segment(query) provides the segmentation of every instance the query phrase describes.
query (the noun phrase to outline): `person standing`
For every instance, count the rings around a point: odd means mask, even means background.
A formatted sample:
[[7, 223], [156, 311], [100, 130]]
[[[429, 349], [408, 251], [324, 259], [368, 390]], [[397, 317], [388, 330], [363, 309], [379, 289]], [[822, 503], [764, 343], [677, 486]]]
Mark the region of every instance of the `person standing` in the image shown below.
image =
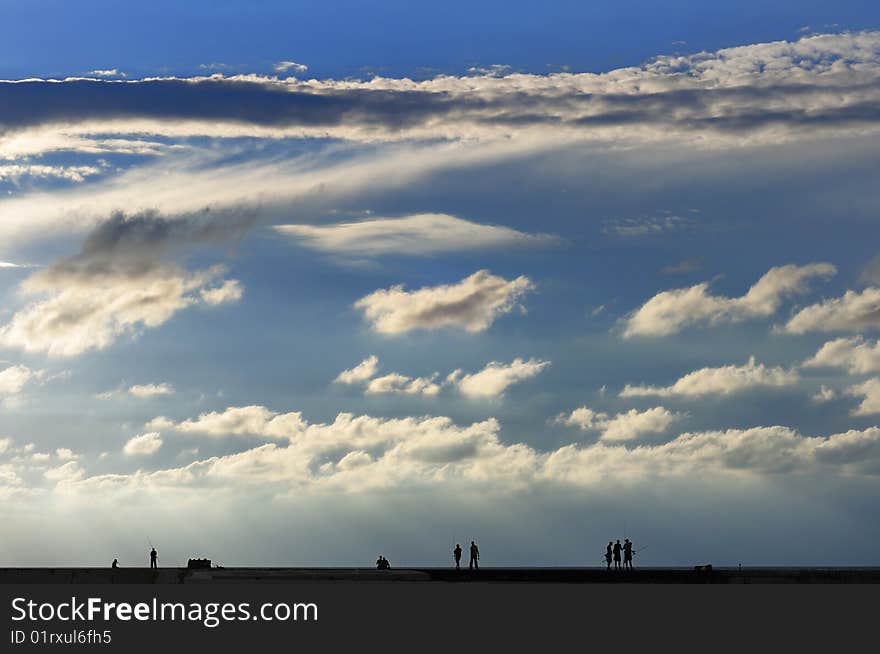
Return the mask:
[[453, 551], [456, 571], [460, 569], [460, 561], [462, 554], [462, 548], [457, 543]]
[[470, 554], [469, 569], [479, 569], [478, 563], [480, 556], [479, 549], [475, 542], [472, 539], [470, 546]]
[[633, 555], [632, 542], [627, 538], [624, 543], [623, 548], [623, 555], [624, 569], [632, 570], [632, 559]]
[[606, 548], [605, 557], [606, 563], [607, 565], [606, 570], [610, 570], [613, 558], [612, 549], [613, 549], [611, 540], [609, 541]]
[[622, 547], [618, 538], [613, 547], [613, 557], [615, 570], [621, 570], [621, 553]]
[[150, 553], [150, 569], [157, 569], [157, 552], [154, 546]]

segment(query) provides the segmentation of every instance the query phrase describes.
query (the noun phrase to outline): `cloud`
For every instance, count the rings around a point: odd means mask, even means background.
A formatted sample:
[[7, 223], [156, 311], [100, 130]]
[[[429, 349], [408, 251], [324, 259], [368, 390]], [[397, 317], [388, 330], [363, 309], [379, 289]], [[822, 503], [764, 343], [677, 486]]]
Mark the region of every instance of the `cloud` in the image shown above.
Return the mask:
[[554, 243], [555, 237], [543, 234], [527, 234], [508, 227], [476, 223], [446, 214], [417, 214], [398, 218], [373, 218], [361, 221], [319, 226], [315, 225], [279, 225], [274, 228], [281, 233], [293, 237], [304, 246], [324, 252], [362, 257], [376, 257], [384, 255], [432, 255], [437, 253]]
[[208, 304], [214, 306], [238, 301], [243, 297], [244, 289], [240, 281], [233, 279], [223, 280], [223, 282], [219, 287], [203, 289], [200, 292], [201, 299]]
[[56, 448], [56, 457], [60, 460], [67, 461], [74, 460], [80, 457], [69, 448]]
[[556, 423], [579, 428], [583, 431], [601, 431], [600, 440], [608, 442], [620, 442], [640, 439], [643, 435], [661, 433], [666, 432], [672, 424], [684, 418], [686, 414], [672, 412], [663, 407], [656, 407], [643, 411], [632, 409], [627, 412], [611, 416], [603, 412], [597, 412], [584, 406], [574, 410], [569, 414], [561, 414], [555, 419]]
[[377, 394], [398, 393], [410, 395], [422, 395], [431, 397], [439, 394], [442, 388], [440, 384], [435, 383], [436, 374], [428, 377], [418, 377], [414, 378], [396, 373], [391, 373], [370, 380], [365, 389], [366, 394]]
[[362, 311], [374, 330], [382, 334], [397, 335], [416, 329], [436, 329], [446, 327], [457, 327], [472, 333], [484, 331], [500, 316], [510, 312], [525, 293], [534, 289], [534, 285], [528, 277], [521, 276], [509, 281], [486, 270], [480, 270], [456, 284], [427, 287], [413, 291], [406, 291], [402, 285], [376, 291], [358, 300], [354, 306]]
[[703, 322], [713, 325], [729, 322], [741, 322], [749, 319], [771, 316], [777, 311], [783, 299], [807, 291], [806, 281], [812, 278], [828, 278], [836, 273], [836, 267], [827, 263], [815, 263], [804, 266], [787, 265], [772, 268], [759, 279], [743, 296], [733, 298], [709, 294], [706, 282], [689, 287], [660, 292], [635, 311], [627, 318], [623, 334], [625, 338], [636, 336], [665, 336], [679, 332], [686, 326]]
[[61, 465], [44, 471], [44, 477], [49, 480], [58, 483], [62, 483], [73, 482], [81, 479], [85, 476], [85, 472], [76, 461], [69, 461]]
[[860, 292], [849, 290], [841, 297], [827, 300], [805, 307], [796, 313], [784, 326], [784, 332], [799, 334], [810, 332], [857, 331], [880, 328], [880, 288], [870, 287]]
[[[735, 139], [761, 135], [766, 139], [804, 138], [835, 131], [877, 129], [880, 64], [878, 31], [805, 36], [794, 42], [778, 41], [692, 54], [656, 57], [642, 65], [600, 73], [500, 74], [496, 67], [481, 74], [456, 77], [443, 75], [422, 81], [377, 77], [367, 80], [303, 80], [249, 75], [109, 80], [70, 78], [59, 80], [19, 80], [0, 83], [0, 122], [14, 130], [43, 124], [98, 134], [103, 123], [105, 130], [165, 134], [187, 130], [189, 135], [213, 135], [244, 127], [270, 128], [283, 135], [371, 140], [382, 139], [494, 138], [553, 133], [607, 141], [694, 137], [708, 142], [720, 136]], [[276, 72], [303, 72], [302, 64], [286, 60], [276, 64]], [[125, 124], [142, 123], [141, 131]], [[84, 107], [83, 96], [95, 101]]]
[[625, 218], [607, 221], [602, 231], [607, 234], [612, 234], [623, 237], [640, 237], [661, 234], [686, 228], [690, 226], [691, 220], [687, 217], [669, 214], [661, 216], [651, 217]]
[[475, 373], [462, 375], [460, 369], [451, 374], [450, 378], [460, 393], [471, 398], [493, 398], [502, 396], [507, 388], [516, 383], [534, 377], [548, 366], [551, 362], [534, 359], [524, 360], [516, 357], [512, 362], [508, 363], [493, 361], [488, 364], [480, 371]]
[[684, 259], [678, 263], [669, 265], [664, 267], [659, 271], [663, 274], [684, 274], [696, 271], [702, 269], [702, 260], [697, 258]]
[[136, 456], [142, 456], [151, 455], [158, 451], [163, 445], [163, 441], [160, 434], [156, 432], [151, 432], [136, 436], [127, 441], [123, 448], [123, 452], [127, 455]]
[[14, 395], [20, 393], [28, 383], [34, 379], [42, 376], [42, 371], [36, 372], [25, 366], [21, 365], [16, 365], [0, 370], [0, 395]]
[[185, 433], [201, 434], [209, 436], [242, 435], [284, 439], [296, 432], [302, 422], [300, 413], [279, 414], [271, 411], [265, 407], [252, 405], [243, 407], [231, 407], [222, 412], [212, 412], [200, 414], [197, 419], [176, 423], [164, 417], [155, 418], [147, 424], [147, 429], [166, 430], [174, 430]]
[[175, 392], [174, 388], [168, 383], [161, 383], [157, 384], [132, 385], [128, 390], [128, 393], [138, 398], [148, 398], [158, 396], [166, 396], [173, 395]]
[[81, 165], [75, 166], [57, 166], [34, 164], [9, 164], [0, 166], [0, 182], [8, 181], [17, 184], [25, 177], [46, 179], [48, 178], [61, 179], [74, 182], [83, 182], [88, 177], [101, 174], [105, 170], [100, 166]]
[[851, 414], [859, 416], [872, 415], [880, 413], [880, 378], [872, 378], [860, 384], [852, 386], [846, 390], [846, 394], [851, 396], [864, 398], [859, 405]]
[[344, 370], [335, 378], [334, 382], [351, 385], [363, 382], [373, 377], [378, 369], [379, 361], [375, 355], [370, 355], [360, 363], [352, 369]]
[[308, 70], [308, 66], [306, 65], [291, 61], [279, 61], [274, 66], [274, 70], [278, 72], [286, 72], [292, 70], [297, 73], [303, 73]]
[[90, 75], [100, 77], [126, 77], [126, 74], [121, 72], [115, 68], [110, 69], [97, 69], [88, 71], [87, 75]]
[[819, 390], [811, 397], [812, 403], [821, 404], [831, 401], [837, 398], [837, 392], [832, 388], [822, 385]]
[[365, 393], [369, 395], [396, 393], [409, 395], [436, 396], [445, 388], [451, 388], [470, 398], [500, 398], [509, 386], [535, 376], [548, 366], [551, 362], [534, 359], [524, 360], [518, 357], [509, 363], [493, 361], [477, 372], [466, 374], [460, 369], [455, 370], [438, 383], [440, 372], [435, 372], [425, 377], [413, 377], [398, 373], [391, 373], [374, 378], [379, 366], [378, 358], [372, 355], [354, 368], [342, 372], [334, 381], [349, 384], [365, 383]]
[[[633, 429], [663, 429], [671, 417], [661, 412], [628, 412], [607, 440], [590, 445], [570, 444], [542, 452], [522, 443], [508, 443], [501, 439], [501, 425], [495, 418], [460, 426], [446, 416], [390, 419], [341, 413], [329, 423], [309, 423], [298, 413], [280, 414], [262, 407], [240, 407], [262, 415], [247, 431], [277, 440], [240, 452], [199, 460], [185, 466], [146, 473], [97, 475], [70, 486], [69, 491], [108, 493], [171, 489], [233, 489], [237, 494], [249, 489], [299, 497], [311, 492], [361, 492], [371, 489], [411, 489], [438, 487], [477, 487], [497, 489], [533, 488], [549, 484], [601, 488], [610, 484], [707, 474], [756, 476], [812, 473], [880, 475], [880, 427], [809, 438], [783, 425], [683, 433], [666, 442], [629, 447]], [[233, 435], [240, 425], [234, 420], [224, 429], [213, 431], [208, 435]], [[271, 422], [283, 416], [297, 416], [283, 425]], [[185, 421], [176, 427], [201, 421]]]
[[708, 395], [726, 395], [757, 387], [781, 387], [793, 385], [799, 381], [799, 376], [796, 370], [786, 370], [781, 367], [768, 367], [763, 364], [756, 364], [754, 357], [750, 357], [747, 363], [741, 366], [732, 365], [717, 367], [707, 367], [688, 373], [669, 386], [664, 387], [627, 384], [620, 393], [619, 397], [640, 397], [647, 396], [670, 397], [674, 396], [697, 397]]
[[803, 367], [827, 367], [844, 368], [851, 374], [859, 374], [880, 372], [880, 341], [868, 342], [861, 336], [835, 339], [824, 343], [813, 357], [803, 363]]
[[237, 222], [231, 225], [223, 220], [207, 221], [200, 216], [172, 223], [149, 213], [128, 217], [118, 213], [97, 227], [84, 242], [80, 253], [36, 272], [23, 281], [19, 290], [23, 295], [42, 297], [16, 312], [8, 322], [0, 328], [0, 344], [30, 351], [42, 351], [54, 356], [76, 356], [90, 350], [106, 348], [122, 336], [134, 334], [144, 327], [156, 327], [168, 321], [177, 311], [201, 302], [214, 303], [238, 299], [240, 286], [224, 281], [218, 289], [210, 286], [226, 271], [221, 265], [190, 273], [160, 259], [165, 253], [188, 243], [207, 242], [220, 234], [235, 233], [239, 226]]

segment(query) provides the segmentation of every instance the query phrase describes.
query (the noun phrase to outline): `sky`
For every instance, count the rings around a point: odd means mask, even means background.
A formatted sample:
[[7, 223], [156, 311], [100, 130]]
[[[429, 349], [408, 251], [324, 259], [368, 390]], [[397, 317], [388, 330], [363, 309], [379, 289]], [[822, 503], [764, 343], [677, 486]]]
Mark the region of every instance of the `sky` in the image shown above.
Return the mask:
[[352, 2], [72, 3], [0, 1], [0, 565], [143, 565], [151, 542], [166, 566], [203, 556], [223, 565], [370, 565], [381, 552], [395, 565], [448, 565], [455, 543], [479, 542], [484, 565], [600, 565], [607, 540], [633, 538], [639, 565], [876, 565], [880, 479], [880, 261], [877, 226], [880, 119], [880, 8], [869, 2], [742, 2], [444, 3]]

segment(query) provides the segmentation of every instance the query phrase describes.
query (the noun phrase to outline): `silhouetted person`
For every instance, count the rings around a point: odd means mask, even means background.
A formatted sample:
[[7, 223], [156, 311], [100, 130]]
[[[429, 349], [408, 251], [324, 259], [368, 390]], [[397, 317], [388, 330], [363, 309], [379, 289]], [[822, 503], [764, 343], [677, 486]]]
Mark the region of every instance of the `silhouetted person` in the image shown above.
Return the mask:
[[632, 559], [633, 555], [632, 542], [627, 538], [624, 543], [623, 548], [623, 554], [624, 568], [627, 569], [632, 570]]
[[610, 571], [613, 557], [612, 552], [612, 543], [613, 542], [609, 541], [607, 547], [606, 546], [605, 558], [607, 566], [606, 569]]
[[473, 540], [470, 545], [470, 554], [469, 569], [479, 569], [478, 561], [480, 557], [479, 548]]
[[157, 569], [157, 551], [153, 546], [150, 553], [150, 569]]
[[118, 567], [118, 561], [115, 557], [112, 563], [112, 569], [117, 569]]
[[613, 547], [613, 554], [614, 566], [616, 570], [621, 570], [621, 550], [622, 548], [619, 539], [615, 543]]
[[382, 555], [380, 555], [377, 561], [377, 569], [382, 570], [390, 570], [390, 564], [388, 560]]
[[460, 569], [460, 562], [462, 554], [462, 548], [457, 543], [453, 551], [454, 558], [456, 571]]

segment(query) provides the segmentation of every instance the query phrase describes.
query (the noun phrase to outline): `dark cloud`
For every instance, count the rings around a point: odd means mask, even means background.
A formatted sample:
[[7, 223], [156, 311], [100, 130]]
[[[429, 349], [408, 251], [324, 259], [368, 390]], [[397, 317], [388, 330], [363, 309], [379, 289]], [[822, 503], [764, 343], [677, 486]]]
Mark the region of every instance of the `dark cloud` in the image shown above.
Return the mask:
[[85, 239], [79, 253], [52, 265], [36, 275], [43, 281], [59, 281], [73, 277], [85, 278], [109, 274], [137, 277], [152, 272], [167, 254], [202, 244], [225, 243], [240, 239], [257, 219], [255, 210], [241, 210], [205, 211], [173, 218], [164, 217], [155, 211], [146, 211], [130, 215], [120, 212], [113, 213], [110, 218], [98, 225]]

